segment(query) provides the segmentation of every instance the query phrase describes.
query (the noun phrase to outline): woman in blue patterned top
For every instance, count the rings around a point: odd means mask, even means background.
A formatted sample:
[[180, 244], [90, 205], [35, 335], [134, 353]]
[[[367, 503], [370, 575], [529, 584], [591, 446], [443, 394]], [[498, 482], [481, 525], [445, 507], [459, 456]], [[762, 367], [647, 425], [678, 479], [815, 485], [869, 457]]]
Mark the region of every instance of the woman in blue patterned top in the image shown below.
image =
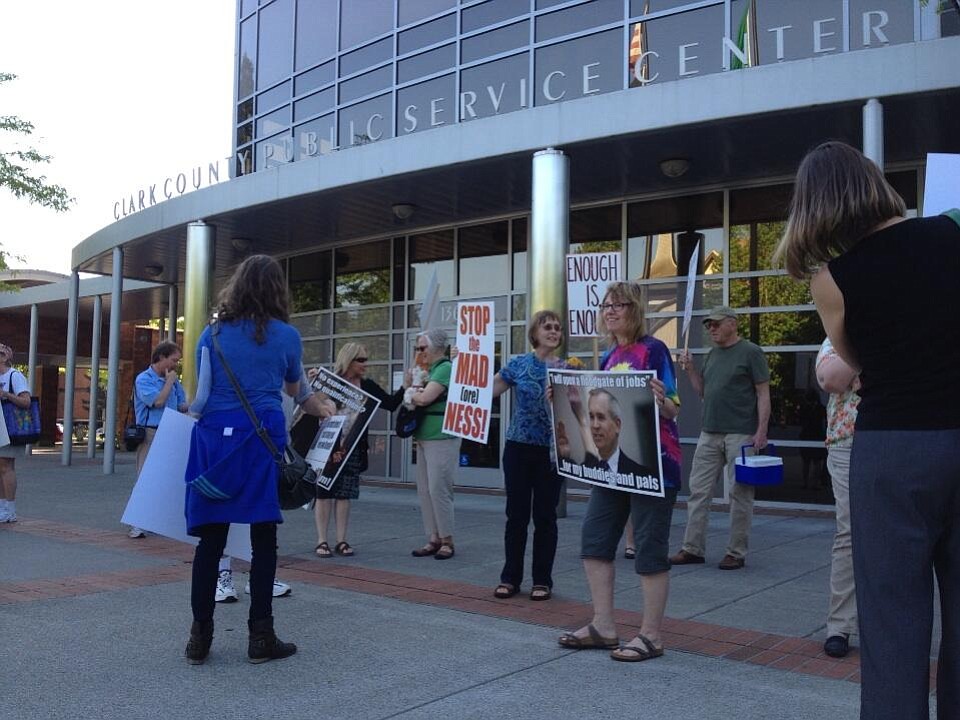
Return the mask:
[[496, 598], [508, 598], [518, 593], [523, 577], [523, 567], [528, 527], [531, 515], [534, 523], [531, 600], [548, 600], [552, 593], [552, 570], [558, 539], [556, 508], [559, 496], [560, 482], [550, 451], [552, 440], [550, 413], [545, 397], [547, 367], [559, 367], [563, 364], [554, 354], [563, 339], [560, 317], [550, 309], [534, 313], [529, 325], [528, 336], [533, 352], [512, 358], [494, 378], [494, 397], [513, 387], [515, 403], [513, 418], [507, 431], [503, 460], [503, 468], [506, 493], [505, 562], [501, 574], [501, 582], [494, 591]]

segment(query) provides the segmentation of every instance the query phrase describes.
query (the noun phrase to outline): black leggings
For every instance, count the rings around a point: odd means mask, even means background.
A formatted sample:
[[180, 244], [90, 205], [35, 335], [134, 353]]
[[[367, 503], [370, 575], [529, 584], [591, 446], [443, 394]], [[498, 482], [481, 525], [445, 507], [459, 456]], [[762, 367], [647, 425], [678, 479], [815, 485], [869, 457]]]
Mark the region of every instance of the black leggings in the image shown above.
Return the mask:
[[[192, 571], [191, 602], [194, 620], [205, 622], [213, 619], [219, 562], [224, 550], [230, 525], [225, 523], [201, 525], [197, 530], [200, 540], [196, 548]], [[272, 613], [272, 593], [277, 561], [276, 522], [255, 523], [250, 526], [252, 557], [250, 573], [251, 600], [249, 618], [253, 621], [270, 617]]]

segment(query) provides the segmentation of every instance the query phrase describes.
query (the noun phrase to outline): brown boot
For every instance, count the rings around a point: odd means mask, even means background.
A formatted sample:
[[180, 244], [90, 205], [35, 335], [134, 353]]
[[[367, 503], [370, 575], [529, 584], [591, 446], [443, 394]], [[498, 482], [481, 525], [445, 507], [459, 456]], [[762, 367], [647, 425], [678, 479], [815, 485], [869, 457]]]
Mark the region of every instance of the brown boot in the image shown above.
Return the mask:
[[296, 653], [297, 649], [295, 644], [282, 642], [275, 634], [273, 626], [273, 616], [258, 620], [247, 620], [250, 633], [248, 645], [248, 661], [256, 665], [270, 660], [286, 658]]
[[212, 643], [214, 627], [214, 623], [212, 619], [205, 622], [200, 622], [194, 621], [191, 626], [190, 637], [185, 650], [185, 655], [188, 661], [188, 663], [198, 665], [203, 663], [207, 657]]

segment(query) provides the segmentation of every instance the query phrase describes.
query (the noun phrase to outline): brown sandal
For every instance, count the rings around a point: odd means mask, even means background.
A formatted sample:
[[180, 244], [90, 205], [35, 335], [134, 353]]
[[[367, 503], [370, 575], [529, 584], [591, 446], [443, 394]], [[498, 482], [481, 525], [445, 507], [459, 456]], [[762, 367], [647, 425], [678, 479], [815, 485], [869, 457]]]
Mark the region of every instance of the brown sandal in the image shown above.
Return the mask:
[[519, 587], [513, 585], [508, 583], [501, 583], [494, 591], [494, 596], [499, 599], [509, 599], [519, 593]]
[[639, 633], [635, 639], [640, 641], [641, 646], [631, 645], [625, 645], [612, 651], [610, 655], [613, 660], [624, 662], [639, 662], [663, 656], [664, 652], [663, 647], [657, 648], [650, 639]]
[[338, 555], [346, 557], [351, 557], [355, 555], [354, 549], [345, 541], [340, 541], [334, 548], [334, 552]]
[[603, 637], [592, 624], [587, 625], [588, 636], [583, 638], [576, 636], [574, 632], [565, 633], [559, 637], [558, 642], [562, 647], [575, 650], [590, 649], [597, 649], [612, 650], [619, 647], [619, 638], [616, 637], [610, 638]]
[[452, 558], [455, 554], [455, 550], [453, 545], [449, 543], [443, 543], [434, 556], [434, 560], [444, 560]]
[[441, 547], [441, 543], [432, 541], [430, 541], [422, 547], [412, 551], [411, 555], [415, 557], [424, 557], [438, 554], [437, 553]]
[[322, 542], [317, 545], [315, 549], [315, 553], [318, 557], [323, 558], [330, 558], [333, 554], [327, 542]]

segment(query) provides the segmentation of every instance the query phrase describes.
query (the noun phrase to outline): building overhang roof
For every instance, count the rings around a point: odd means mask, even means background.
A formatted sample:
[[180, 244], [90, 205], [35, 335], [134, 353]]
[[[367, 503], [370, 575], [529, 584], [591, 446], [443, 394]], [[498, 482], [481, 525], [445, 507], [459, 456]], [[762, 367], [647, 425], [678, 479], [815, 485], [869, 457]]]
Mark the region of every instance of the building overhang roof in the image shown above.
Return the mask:
[[[25, 287], [18, 291], [0, 292], [0, 312], [12, 316], [29, 316], [33, 305], [37, 306], [39, 318], [62, 319], [68, 317], [68, 301], [70, 294], [70, 279], [66, 279]], [[121, 320], [136, 322], [166, 316], [169, 299], [169, 285], [125, 279], [123, 285]], [[81, 318], [91, 317], [96, 296], [102, 296], [102, 323], [109, 323], [111, 308], [112, 276], [80, 278], [78, 314]], [[50, 272], [50, 277], [59, 275]]]

